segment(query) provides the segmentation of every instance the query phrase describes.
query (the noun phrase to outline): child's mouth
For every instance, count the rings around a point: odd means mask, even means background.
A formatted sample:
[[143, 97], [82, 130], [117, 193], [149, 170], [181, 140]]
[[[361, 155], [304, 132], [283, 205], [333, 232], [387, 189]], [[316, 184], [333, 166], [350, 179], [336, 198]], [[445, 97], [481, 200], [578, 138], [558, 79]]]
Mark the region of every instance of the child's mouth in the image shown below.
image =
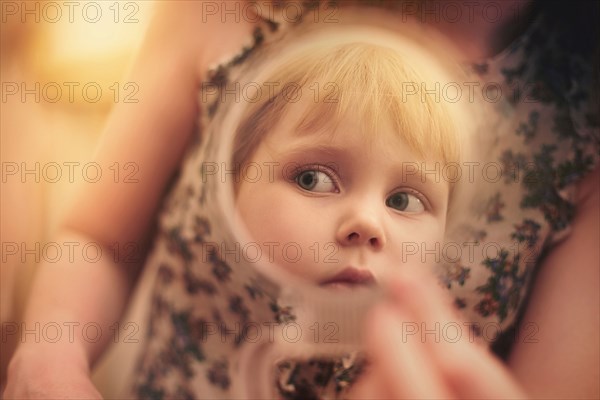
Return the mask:
[[339, 290], [346, 290], [361, 287], [373, 286], [377, 283], [372, 273], [366, 269], [360, 269], [353, 267], [347, 267], [332, 277], [327, 279], [320, 283], [321, 286], [328, 288]]

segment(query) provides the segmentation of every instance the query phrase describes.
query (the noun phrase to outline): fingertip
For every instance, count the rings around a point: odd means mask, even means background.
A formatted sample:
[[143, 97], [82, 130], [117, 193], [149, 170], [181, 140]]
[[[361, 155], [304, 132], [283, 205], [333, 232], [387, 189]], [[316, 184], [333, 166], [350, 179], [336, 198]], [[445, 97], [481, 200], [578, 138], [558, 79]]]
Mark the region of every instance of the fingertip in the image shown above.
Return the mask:
[[410, 319], [410, 313], [405, 310], [402, 306], [396, 304], [384, 303], [376, 306], [369, 315], [367, 321], [367, 326], [366, 343], [367, 347], [377, 357], [385, 357], [389, 348], [388, 345], [398, 338], [402, 337], [403, 324], [409, 323]]
[[389, 283], [387, 289], [389, 298], [395, 303], [403, 304], [408, 308], [417, 303], [427, 302], [434, 298], [440, 299], [450, 307], [453, 308], [454, 300], [449, 291], [444, 288], [437, 275], [433, 273], [413, 268], [413, 269], [401, 271], [390, 276]]
[[393, 300], [403, 302], [417, 298], [427, 294], [435, 285], [435, 282], [433, 276], [417, 269], [412, 269], [410, 270], [402, 270], [390, 276], [388, 287], [388, 294]]

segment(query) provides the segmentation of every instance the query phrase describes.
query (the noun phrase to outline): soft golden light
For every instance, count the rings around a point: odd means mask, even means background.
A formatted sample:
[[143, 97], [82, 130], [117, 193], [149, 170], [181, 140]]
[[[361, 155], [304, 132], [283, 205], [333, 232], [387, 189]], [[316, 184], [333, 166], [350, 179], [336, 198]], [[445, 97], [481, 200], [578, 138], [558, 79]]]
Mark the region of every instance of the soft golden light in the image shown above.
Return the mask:
[[83, 84], [90, 81], [97, 82], [104, 88], [124, 78], [124, 74], [140, 43], [151, 16], [153, 1], [76, 1], [72, 6], [64, 6], [69, 3], [51, 2], [59, 5], [40, 9], [40, 34], [35, 41], [31, 55], [35, 70], [43, 79], [60, 82], [65, 81], [79, 82]]
[[86, 1], [81, 2], [80, 13], [74, 11], [73, 22], [65, 22], [56, 24], [50, 31], [49, 57], [51, 61], [64, 63], [92, 61], [101, 61], [116, 54], [129, 54], [138, 44], [144, 29], [148, 22], [152, 1], [135, 2], [125, 1]]

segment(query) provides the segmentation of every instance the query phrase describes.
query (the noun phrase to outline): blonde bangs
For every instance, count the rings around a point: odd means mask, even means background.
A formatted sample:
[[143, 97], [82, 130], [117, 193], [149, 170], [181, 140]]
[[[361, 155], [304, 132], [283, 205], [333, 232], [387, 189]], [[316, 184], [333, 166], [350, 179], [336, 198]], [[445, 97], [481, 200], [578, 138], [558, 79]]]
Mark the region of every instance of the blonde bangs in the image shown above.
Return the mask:
[[[385, 121], [392, 126], [392, 132], [386, 132], [384, 138], [391, 141], [400, 140], [421, 158], [432, 158], [446, 162], [458, 162], [461, 156], [459, 144], [461, 140], [456, 122], [460, 115], [434, 91], [436, 87], [444, 84], [442, 80], [434, 81], [428, 74], [427, 65], [414, 65], [425, 73], [420, 74], [410, 67], [411, 62], [394, 49], [374, 44], [358, 42], [350, 42], [341, 44], [320, 44], [295, 53], [278, 66], [268, 80], [278, 86], [270, 95], [264, 90], [260, 99], [248, 107], [237, 132], [234, 160], [242, 163], [250, 157], [260, 140], [276, 126], [289, 107], [304, 106], [304, 111], [296, 126], [296, 130], [300, 136], [305, 132], [334, 132], [341, 121], [349, 116], [360, 121], [362, 132], [368, 135], [380, 135], [385, 134], [379, 129]], [[429, 94], [422, 90], [429, 90]]]

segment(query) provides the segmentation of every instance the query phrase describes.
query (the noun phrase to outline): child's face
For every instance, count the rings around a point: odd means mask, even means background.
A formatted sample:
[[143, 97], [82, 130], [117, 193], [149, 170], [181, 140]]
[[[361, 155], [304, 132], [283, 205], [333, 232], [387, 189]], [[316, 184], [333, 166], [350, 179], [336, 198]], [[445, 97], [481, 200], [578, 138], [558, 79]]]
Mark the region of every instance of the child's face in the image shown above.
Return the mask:
[[[439, 256], [444, 233], [450, 185], [434, 173], [428, 172], [425, 183], [419, 173], [406, 173], [416, 166], [433, 170], [436, 160], [422, 160], [398, 140], [389, 138], [394, 134], [386, 124], [376, 136], [360, 133], [358, 121], [344, 120], [333, 135], [329, 132], [299, 134], [291, 130], [298, 118], [298, 107], [292, 107], [280, 123], [260, 144], [250, 160], [247, 177], [242, 173], [236, 201], [238, 211], [255, 243], [261, 246], [264, 262], [268, 256], [278, 265], [313, 283], [333, 288], [361, 286], [366, 283], [381, 282], [386, 272], [409, 265], [433, 264]], [[256, 179], [256, 167], [260, 167], [261, 177]]]

